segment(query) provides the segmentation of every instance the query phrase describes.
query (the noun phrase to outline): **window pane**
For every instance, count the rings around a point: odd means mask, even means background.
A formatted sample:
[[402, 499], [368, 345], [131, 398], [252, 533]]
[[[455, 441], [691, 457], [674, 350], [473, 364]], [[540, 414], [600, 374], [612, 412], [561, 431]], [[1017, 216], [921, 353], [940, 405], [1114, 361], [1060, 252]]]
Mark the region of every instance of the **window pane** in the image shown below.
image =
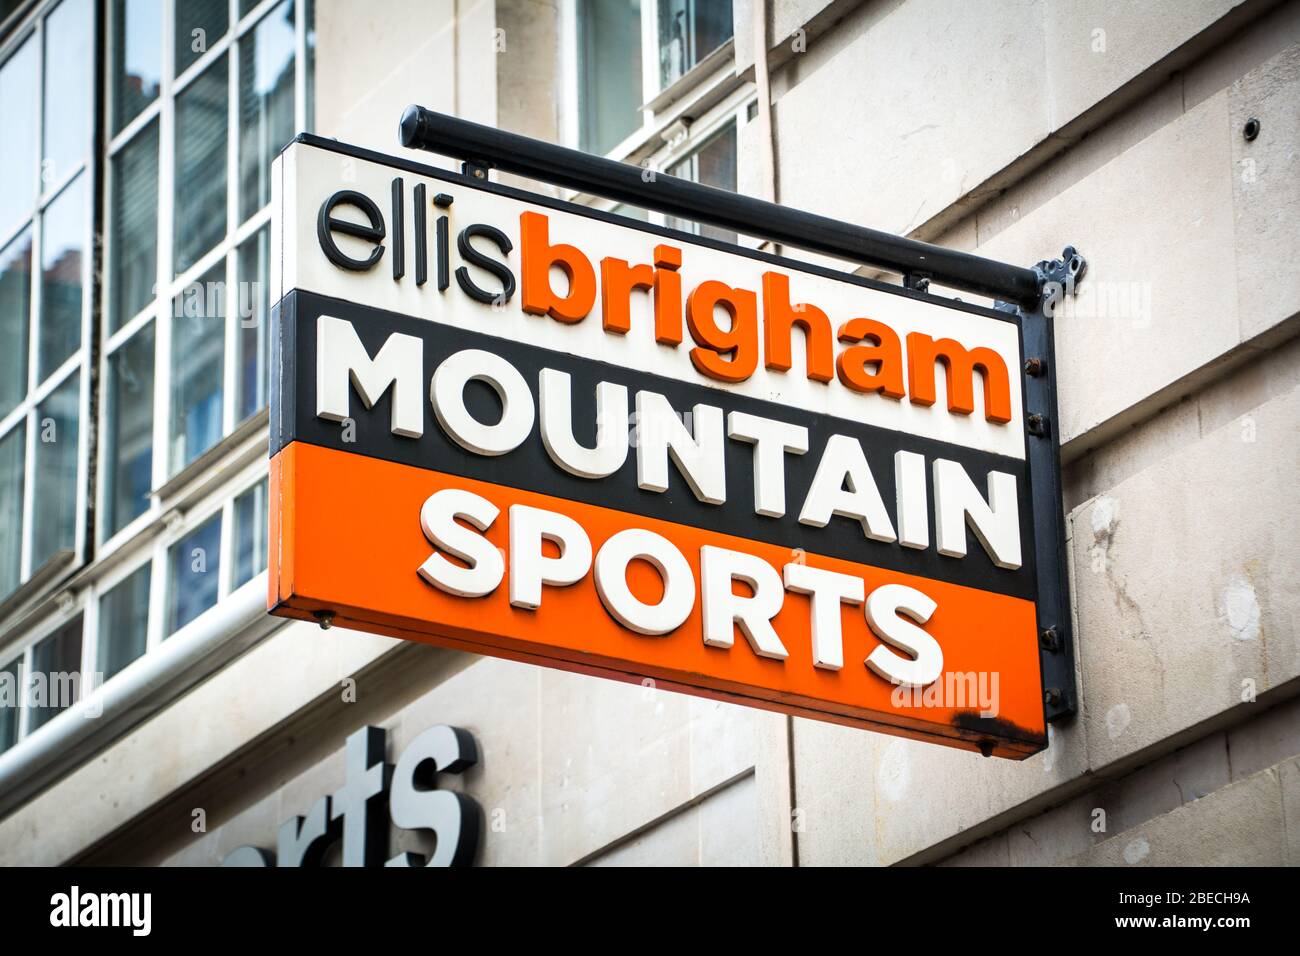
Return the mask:
[[34, 731], [76, 701], [80, 678], [82, 635], [82, 619], [80, 615], [34, 646], [32, 653], [32, 670], [27, 679], [31, 706], [29, 715], [28, 732]]
[[268, 552], [267, 482], [263, 481], [238, 497], [234, 503], [234, 543], [235, 553], [234, 586], [239, 587], [266, 568]]
[[17, 742], [19, 714], [19, 701], [21, 697], [21, 687], [19, 681], [19, 660], [16, 659], [0, 670], [0, 754], [12, 746]]
[[108, 359], [106, 447], [104, 457], [105, 481], [105, 508], [104, 537], [110, 536], [148, 508], [148, 493], [152, 487], [152, 449], [154, 358], [154, 327], [151, 321]]
[[111, 330], [117, 330], [152, 300], [157, 279], [158, 163], [159, 159], [158, 123], [155, 119], [112, 160], [113, 183], [111, 273], [112, 296], [110, 322]]
[[649, 222], [649, 215], [646, 209], [625, 204], [619, 204], [611, 209], [612, 213], [646, 222]]
[[736, 134], [734, 124], [729, 124], [726, 128], [716, 134], [704, 144], [696, 154], [697, 164], [697, 181], [703, 184], [732, 191], [736, 190]]
[[[736, 190], [736, 132], [734, 124], [730, 124], [709, 139], [691, 156], [669, 169], [671, 175], [689, 179], [707, 185], [732, 191]], [[733, 231], [706, 224], [697, 224], [690, 221], [668, 217], [667, 225], [711, 238], [733, 242], [737, 240], [737, 234]]]
[[87, 233], [86, 184], [88, 176], [83, 173], [47, 207], [42, 220], [42, 287], [38, 377], [42, 381], [80, 347], [82, 328], [82, 277]]
[[263, 228], [239, 247], [237, 264], [239, 280], [239, 315], [236, 418], [241, 421], [265, 406], [267, 399], [268, 354], [270, 333], [269, 298], [269, 228]]
[[36, 196], [38, 69], [39, 63], [38, 48], [34, 39], [28, 39], [0, 68], [0, 115], [3, 125], [3, 133], [0, 137], [0, 225], [0, 234], [6, 234], [24, 218], [31, 215]]
[[227, 58], [223, 56], [210, 66], [176, 98], [175, 199], [174, 205], [175, 271], [178, 275], [192, 266], [226, 234], [227, 141]]
[[0, 537], [0, 597], [6, 596], [16, 588], [20, 581], [21, 565], [21, 547], [23, 535], [22, 508], [24, 481], [25, 437], [25, 423], [20, 423], [0, 439], [0, 527], [6, 531]]
[[29, 314], [31, 294], [31, 229], [20, 234], [0, 254], [0, 418], [9, 413], [27, 394], [27, 367]]
[[578, 30], [580, 149], [599, 154], [606, 153], [636, 129], [642, 123], [639, 109], [642, 103], [640, 13], [640, 0], [579, 0], [577, 15]]
[[714, 0], [658, 0], [658, 21], [661, 88], [667, 87], [729, 39], [733, 35], [732, 5]]
[[221, 516], [219, 512], [205, 523], [172, 546], [168, 555], [169, 582], [166, 633], [170, 635], [216, 603], [219, 594]]
[[229, 25], [229, 8], [227, 0], [175, 0], [175, 75], [179, 76], [185, 69], [196, 61], [226, 33]]
[[162, 0], [114, 0], [113, 47], [114, 73], [114, 133], [118, 132], [157, 97], [160, 85], [162, 45]]
[[205, 274], [199, 281], [189, 284], [175, 300], [172, 323], [170, 457], [168, 474], [174, 474], [217, 442], [222, 435], [225, 293], [224, 260]]
[[294, 107], [294, 61], [295, 39], [292, 3], [285, 1], [267, 15], [240, 42], [240, 220], [245, 219], [270, 201], [270, 165], [275, 155], [295, 134]]
[[33, 548], [31, 568], [38, 569], [60, 549], [75, 549], [79, 432], [80, 372], [73, 372], [66, 381], [53, 391], [37, 409], [34, 469], [39, 481], [39, 493], [33, 495]]
[[305, 58], [306, 108], [304, 120], [304, 131], [312, 131], [314, 127], [315, 105], [315, 57], [316, 39], [314, 14], [315, 10], [315, 0], [304, 0], [303, 7], [305, 42]]
[[45, 43], [44, 158], [42, 180], [48, 186], [57, 184], [86, 157], [90, 143], [93, 94], [91, 71], [94, 58], [92, 35], [95, 14], [93, 0], [63, 0], [46, 19]]
[[151, 564], [145, 563], [104, 595], [99, 605], [97, 670], [106, 681], [144, 653], [146, 646], [151, 570]]

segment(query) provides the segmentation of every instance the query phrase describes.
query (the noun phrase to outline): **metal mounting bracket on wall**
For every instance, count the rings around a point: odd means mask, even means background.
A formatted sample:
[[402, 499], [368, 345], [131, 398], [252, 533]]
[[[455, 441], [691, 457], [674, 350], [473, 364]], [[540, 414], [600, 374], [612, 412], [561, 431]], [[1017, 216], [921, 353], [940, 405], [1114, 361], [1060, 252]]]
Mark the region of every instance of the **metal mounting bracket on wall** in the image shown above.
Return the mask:
[[1054, 318], [1067, 295], [1073, 295], [1086, 270], [1086, 261], [1072, 246], [1066, 246], [1060, 259], [1040, 261], [1034, 268], [1040, 283], [1040, 299], [1032, 309], [999, 302], [996, 307], [1018, 313], [1021, 318], [1026, 428], [1026, 453], [1033, 491], [1032, 507], [1035, 531], [1035, 565], [1038, 575], [1039, 641], [1045, 717], [1051, 723], [1073, 718], [1078, 708], [1074, 647], [1064, 515], [1061, 505], [1060, 429], [1051, 412], [1058, 408], [1054, 324]]
[[401, 116], [399, 134], [401, 145], [463, 160], [463, 174], [484, 180], [490, 168], [646, 209], [901, 274], [910, 295], [928, 295], [929, 283], [996, 299], [995, 309], [1018, 314], [1023, 335], [1026, 455], [1031, 482], [1039, 614], [1038, 624], [1045, 716], [1050, 722], [1068, 719], [1078, 710], [1061, 485], [1057, 393], [1052, 315], [1083, 276], [1087, 262], [1070, 246], [1060, 258], [1026, 268], [886, 233], [660, 173], [650, 180], [643, 178], [643, 168], [532, 139], [411, 105]]

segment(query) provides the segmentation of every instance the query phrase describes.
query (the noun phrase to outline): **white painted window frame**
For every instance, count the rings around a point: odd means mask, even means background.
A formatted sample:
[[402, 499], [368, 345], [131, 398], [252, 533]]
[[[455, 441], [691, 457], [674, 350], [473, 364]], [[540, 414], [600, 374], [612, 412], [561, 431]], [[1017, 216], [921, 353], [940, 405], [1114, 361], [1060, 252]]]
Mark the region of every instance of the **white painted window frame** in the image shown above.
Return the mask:
[[[163, 6], [161, 78], [159, 96], [127, 124], [108, 144], [105, 161], [105, 263], [112, 262], [112, 162], [155, 118], [159, 122], [157, 295], [115, 332], [109, 332], [109, 308], [102, 310], [103, 346], [100, 357], [101, 401], [107, 402], [107, 372], [112, 356], [152, 321], [155, 329], [154, 365], [152, 485], [155, 492], [175, 476], [170, 467], [172, 309], [176, 296], [210, 269], [224, 262], [227, 290], [235, 290], [238, 247], [270, 222], [270, 202], [243, 222], [238, 222], [239, 44], [283, 0], [264, 0], [245, 16], [238, 17], [238, 0], [229, 1], [230, 22], [226, 33], [174, 80], [174, 0], [166, 0]], [[175, 192], [175, 99], [222, 56], [227, 56], [227, 220], [224, 238], [182, 274], [173, 276], [173, 200]], [[228, 293], [224, 345], [222, 435], [227, 438], [238, 425], [236, 379], [239, 322], [229, 312], [239, 301]], [[308, 75], [306, 48], [306, 4], [299, 3], [295, 21], [295, 124], [298, 129], [310, 129], [310, 118], [306, 116]], [[154, 494], [147, 510], [101, 542], [99, 552], [105, 556], [126, 545], [161, 516], [167, 504]], [[114, 114], [113, 16], [106, 23], [105, 89], [107, 117]], [[107, 469], [100, 467], [95, 493], [104, 514]], [[111, 270], [105, 269], [103, 302], [111, 302], [113, 291]], [[108, 415], [100, 415], [99, 448], [106, 448]]]
[[[31, 297], [28, 319], [27, 389], [24, 399], [0, 421], [0, 440], [25, 420], [21, 558], [18, 588], [25, 584], [39, 568], [33, 567], [33, 520], [36, 489], [35, 454], [41, 428], [38, 409], [50, 395], [74, 376], [79, 376], [78, 435], [74, 541], [72, 569], [82, 564], [86, 553], [89, 450], [90, 408], [90, 338], [92, 318], [92, 278], [94, 255], [93, 223], [95, 194], [93, 186], [97, 159], [94, 148], [95, 109], [88, 112], [84, 154], [79, 162], [53, 183], [46, 183], [43, 168], [46, 53], [46, 21], [63, 0], [46, 0], [30, 12], [25, 23], [13, 32], [0, 51], [0, 64], [4, 63], [29, 41], [36, 44], [38, 62], [35, 111], [37, 126], [36, 200], [31, 213], [0, 239], [0, 249], [5, 248], [27, 229], [31, 228]], [[83, 218], [85, 253], [82, 264], [82, 314], [79, 346], [63, 364], [41, 381], [39, 377], [43, 263], [43, 226], [46, 212], [80, 176], [86, 191]], [[93, 4], [98, 19], [99, 4]]]
[[251, 582], [234, 583], [234, 525], [236, 500], [267, 480], [266, 462], [259, 458], [236, 471], [218, 489], [184, 513], [172, 510], [161, 531], [79, 589], [63, 592], [68, 596], [34, 626], [28, 628], [0, 654], [0, 670], [18, 660], [19, 685], [22, 690], [16, 744], [30, 733], [26, 692], [28, 676], [32, 673], [33, 648], [80, 613], [82, 617], [81, 668], [83, 695], [101, 685], [98, 676], [100, 604], [107, 594], [146, 564], [150, 567], [150, 591], [145, 652], [104, 683], [118, 681], [172, 636], [166, 629], [167, 602], [170, 595], [168, 556], [173, 546], [214, 516], [221, 517], [218, 597], [213, 606], [203, 611], [194, 621], [215, 611], [223, 601]]
[[[734, 54], [729, 41], [665, 89], [660, 88], [658, 46], [658, 0], [642, 0], [641, 15], [643, 105], [641, 125], [605, 156], [617, 160], [637, 163], [662, 172], [693, 155], [711, 136], [733, 122], [738, 133], [748, 120], [747, 112], [756, 95], [753, 85], [739, 81], [734, 74]], [[579, 138], [579, 91], [577, 25], [577, 0], [561, 0], [559, 7], [560, 43], [560, 86], [559, 107], [561, 142], [576, 149]], [[688, 96], [694, 99], [721, 99], [686, 127], [685, 136], [672, 142], [663, 137], [682, 101]], [[570, 191], [565, 198], [609, 212], [617, 208], [619, 203]], [[655, 225], [665, 225], [666, 216], [650, 211], [646, 220]]]
[[[235, 585], [235, 500], [267, 479], [265, 456], [241, 454], [253, 443], [265, 443], [266, 425], [247, 431], [261, 411], [236, 422], [236, 377], [239, 323], [231, 311], [239, 302], [228, 294], [224, 344], [222, 437], [213, 448], [218, 454], [202, 476], [215, 482], [200, 498], [177, 507], [156, 493], [177, 475], [170, 474], [170, 323], [174, 298], [212, 267], [223, 262], [228, 291], [235, 288], [239, 246], [270, 224], [270, 203], [238, 223], [239, 44], [282, 0], [263, 0], [245, 16], [238, 16], [238, 0], [230, 0], [227, 33], [174, 80], [174, 0], [163, 3], [160, 95], [109, 141], [102, 157], [90, 155], [80, 168], [93, 172], [94, 162], [103, 161], [104, 227], [99, 404], [98, 422], [89, 422], [89, 361], [85, 361], [92, 323], [91, 294], [83, 295], [83, 349], [22, 402], [3, 422], [11, 428], [79, 368], [82, 376], [81, 435], [77, 513], [84, 517], [89, 496], [87, 429], [94, 427], [102, 450], [107, 436], [107, 375], [110, 358], [148, 324], [155, 323], [154, 363], [152, 496], [149, 508], [97, 547], [95, 563], [82, 569], [54, 601], [47, 599], [0, 638], [0, 668], [19, 661], [19, 682], [24, 691], [19, 714], [17, 744], [29, 734], [25, 693], [34, 647], [80, 612], [82, 616], [82, 673], [89, 681], [97, 671], [99, 604], [108, 592], [146, 564], [151, 568], [145, 652], [109, 681], [115, 682], [163, 645], [170, 590], [168, 554], [172, 546], [215, 515], [221, 516], [218, 601], [195, 621], [214, 613], [227, 598], [253, 584]], [[228, 55], [227, 218], [225, 237], [183, 274], [172, 276], [175, 98], [222, 55]], [[155, 119], [159, 123], [157, 295], [115, 332], [110, 332], [112, 213], [112, 159]], [[295, 21], [295, 117], [297, 129], [310, 129], [306, 3], [299, 3]], [[105, 41], [103, 72], [105, 124], [113, 116], [113, 19], [111, 4], [101, 28]], [[41, 210], [78, 175], [72, 172], [40, 197]], [[37, 431], [28, 426], [25, 495], [30, 497], [32, 443]], [[101, 466], [94, 493], [103, 514], [106, 469]], [[33, 274], [39, 276], [40, 236], [33, 225]], [[85, 553], [88, 525], [83, 519], [78, 524], [78, 557]], [[24, 27], [20, 38], [5, 46], [6, 55], [26, 40], [30, 28]], [[88, 217], [93, 216], [94, 189], [88, 189]], [[53, 0], [39, 9], [42, 18], [58, 4]], [[39, 347], [39, 329], [33, 325], [32, 349]], [[27, 220], [12, 232], [15, 237], [32, 222]], [[39, 310], [37, 282], [32, 309]], [[88, 255], [85, 278], [91, 277]]]

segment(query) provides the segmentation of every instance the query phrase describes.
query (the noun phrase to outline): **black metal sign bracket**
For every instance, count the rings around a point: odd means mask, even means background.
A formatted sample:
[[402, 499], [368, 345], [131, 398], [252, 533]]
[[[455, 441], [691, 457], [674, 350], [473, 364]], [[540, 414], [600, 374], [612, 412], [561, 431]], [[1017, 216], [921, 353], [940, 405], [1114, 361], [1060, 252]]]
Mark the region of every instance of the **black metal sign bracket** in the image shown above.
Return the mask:
[[1033, 269], [1039, 277], [1041, 295], [1033, 308], [998, 302], [998, 308], [1017, 311], [1021, 318], [1026, 432], [1026, 455], [1031, 479], [1038, 600], [1038, 629], [1045, 718], [1050, 722], [1062, 722], [1076, 715], [1078, 707], [1073, 630], [1068, 575], [1068, 557], [1062, 501], [1059, 424], [1052, 414], [1058, 408], [1054, 320], [1067, 296], [1073, 296], [1086, 270], [1086, 261], [1072, 246], [1066, 246], [1060, 259], [1040, 261]]

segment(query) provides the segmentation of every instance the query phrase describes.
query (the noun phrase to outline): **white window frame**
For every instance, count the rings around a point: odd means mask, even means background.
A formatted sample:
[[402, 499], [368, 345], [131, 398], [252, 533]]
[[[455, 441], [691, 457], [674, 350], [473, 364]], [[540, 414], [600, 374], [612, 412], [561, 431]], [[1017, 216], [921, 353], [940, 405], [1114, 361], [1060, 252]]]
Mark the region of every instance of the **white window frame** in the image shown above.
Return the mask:
[[[202, 455], [222, 447], [237, 434], [243, 420], [237, 421], [238, 320], [230, 311], [237, 305], [236, 271], [239, 246], [271, 221], [269, 202], [243, 222], [239, 222], [239, 117], [240, 42], [283, 0], [264, 0], [240, 18], [238, 0], [228, 0], [229, 23], [225, 34], [175, 78], [175, 0], [163, 0], [160, 94], [111, 138], [105, 151], [104, 307], [101, 318], [103, 340], [99, 368], [101, 408], [107, 411], [108, 368], [113, 354], [148, 324], [154, 323], [153, 424], [151, 491], [149, 507], [111, 535], [101, 521], [99, 554], [108, 555], [123, 547], [161, 517], [169, 505], [158, 492], [163, 489], [174, 490], [188, 466], [171, 471], [172, 309], [176, 297], [215, 266], [223, 265], [227, 289], [222, 394], [222, 437]], [[174, 275], [175, 118], [176, 98], [222, 56], [227, 56], [227, 211], [224, 237], [181, 275]], [[155, 120], [159, 123], [157, 293], [146, 306], [112, 333], [109, 304], [112, 300], [113, 189], [112, 163], [134, 137]], [[312, 128], [307, 112], [309, 76], [307, 41], [310, 4], [298, 0], [295, 18], [295, 128], [301, 131]], [[105, 25], [105, 121], [111, 124], [115, 106], [114, 17], [110, 14]], [[101, 517], [105, 514], [107, 468], [100, 467], [95, 492]], [[108, 414], [99, 415], [99, 449], [107, 448]]]
[[[658, 27], [658, 0], [642, 0], [641, 15], [643, 107], [641, 125], [605, 155], [609, 158], [639, 164], [656, 171], [665, 171], [693, 154], [729, 123], [735, 123], [738, 140], [757, 92], [753, 85], [735, 77], [733, 40], [728, 40], [664, 89], [659, 84]], [[559, 7], [560, 45], [560, 130], [562, 143], [574, 149], [578, 147], [580, 126], [577, 15], [578, 0], [561, 0]], [[573, 191], [565, 191], [565, 199], [611, 212], [622, 204]], [[645, 221], [661, 226], [666, 225], [668, 216], [649, 210]], [[684, 114], [710, 102], [693, 122], [681, 122]]]
[[[237, 586], [234, 582], [234, 543], [235, 501], [268, 479], [265, 460], [259, 457], [229, 476], [216, 491], [186, 511], [172, 510], [162, 524], [161, 530], [146, 541], [142, 536], [129, 553], [93, 572], [98, 574], [77, 590], [69, 589], [62, 598], [35, 626], [19, 628], [20, 638], [6, 645], [0, 656], [0, 670], [17, 661], [20, 696], [18, 727], [15, 745], [31, 732], [27, 696], [34, 647], [78, 615], [82, 616], [80, 673], [82, 698], [103, 684], [113, 682], [133, 668], [172, 635], [166, 628], [167, 603], [172, 587], [168, 557], [172, 547], [214, 516], [221, 518], [217, 601], [194, 618], [195, 622], [217, 609], [222, 602], [243, 587], [258, 586], [258, 574]], [[149, 596], [145, 649], [142, 654], [104, 682], [98, 672], [100, 604], [108, 593], [145, 565], [150, 567]]]
[[[0, 49], [0, 64], [4, 64], [28, 42], [36, 43], [38, 65], [35, 112], [37, 127], [36, 198], [30, 214], [0, 239], [0, 250], [5, 248], [27, 229], [31, 230], [30, 292], [26, 395], [0, 422], [0, 439], [6, 436], [25, 419], [22, 533], [19, 580], [14, 591], [0, 595], [0, 602], [21, 590], [41, 568], [33, 567], [33, 522], [36, 487], [35, 452], [41, 425], [38, 415], [39, 405], [74, 376], [79, 375], [78, 440], [73, 557], [64, 570], [82, 565], [86, 555], [89, 448], [90, 410], [90, 340], [92, 319], [96, 153], [94, 143], [95, 110], [88, 111], [84, 154], [71, 170], [50, 184], [44, 174], [46, 42], [46, 21], [64, 0], [47, 0], [36, 6]], [[42, 310], [44, 220], [48, 210], [80, 176], [84, 186], [82, 288], [80, 344], [67, 359], [42, 382], [39, 368]], [[101, 6], [92, 2], [95, 20], [91, 31], [97, 30]], [[62, 574], [45, 585], [52, 588]], [[96, 86], [92, 69], [91, 95]]]
[[32, 628], [17, 641], [8, 645], [0, 656], [0, 670], [18, 661], [19, 713], [18, 727], [15, 745], [31, 732], [28, 681], [32, 671], [32, 660], [35, 647], [81, 614], [82, 620], [80, 669], [82, 682], [79, 688], [79, 699], [89, 692], [85, 678], [94, 672], [86, 669], [88, 638], [86, 608], [88, 603], [84, 593], [66, 598], [37, 626]]

